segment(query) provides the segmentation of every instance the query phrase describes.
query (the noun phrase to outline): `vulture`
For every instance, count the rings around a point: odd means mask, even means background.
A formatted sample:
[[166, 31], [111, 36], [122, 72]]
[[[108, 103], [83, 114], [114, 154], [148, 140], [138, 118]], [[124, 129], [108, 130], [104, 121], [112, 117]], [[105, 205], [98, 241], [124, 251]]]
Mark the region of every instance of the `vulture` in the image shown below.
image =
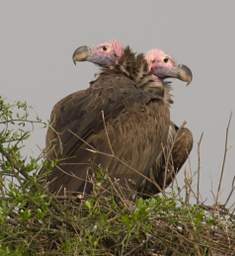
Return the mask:
[[[146, 196], [159, 193], [170, 185], [178, 172], [187, 159], [192, 149], [193, 145], [193, 139], [192, 132], [187, 128], [182, 125], [182, 127], [178, 127], [176, 124], [171, 121], [168, 133], [167, 143], [163, 149], [161, 157], [157, 158], [149, 173], [150, 177], [157, 182], [158, 186], [146, 180], [146, 184], [144, 190]], [[174, 73], [177, 74], [174, 70], [174, 68], [178, 69], [178, 68], [175, 61], [172, 57], [161, 50], [156, 48], [148, 51], [145, 55], [148, 65], [150, 71], [158, 77], [161, 78], [174, 77]], [[160, 84], [164, 87], [164, 101], [168, 104], [172, 104], [173, 102], [170, 92], [171, 90], [171, 83], [161, 80]], [[181, 80], [188, 81], [190, 83], [192, 79], [192, 74], [190, 70], [187, 70], [187, 68], [185, 65], [182, 69], [179, 69], [181, 73], [183, 69], [184, 74], [182, 76], [187, 75]], [[164, 77], [161, 75], [164, 74]]]
[[[164, 99], [164, 89], [159, 87], [160, 78], [153, 74], [155, 69], [149, 70], [147, 60], [143, 54], [137, 55], [132, 52], [129, 47], [124, 49], [116, 40], [91, 48], [85, 46], [79, 47], [74, 53], [73, 57], [74, 61], [89, 61], [102, 66], [102, 70], [96, 80], [92, 82], [89, 88], [69, 95], [57, 103], [53, 108], [50, 119], [50, 126], [47, 132], [46, 143], [46, 157], [50, 160], [60, 159], [58, 163], [48, 176], [49, 188], [51, 192], [59, 194], [79, 192], [90, 193], [92, 189], [90, 178], [97, 166], [102, 166], [112, 178], [116, 179], [126, 192], [127, 197], [135, 192], [143, 192], [147, 184], [145, 177], [150, 177], [150, 171], [155, 166], [156, 160], [162, 152], [162, 146], [167, 144], [170, 122], [169, 106]], [[176, 77], [182, 80], [190, 81], [192, 72], [185, 66], [176, 66], [172, 68], [163, 68], [156, 74], [160, 77]]]

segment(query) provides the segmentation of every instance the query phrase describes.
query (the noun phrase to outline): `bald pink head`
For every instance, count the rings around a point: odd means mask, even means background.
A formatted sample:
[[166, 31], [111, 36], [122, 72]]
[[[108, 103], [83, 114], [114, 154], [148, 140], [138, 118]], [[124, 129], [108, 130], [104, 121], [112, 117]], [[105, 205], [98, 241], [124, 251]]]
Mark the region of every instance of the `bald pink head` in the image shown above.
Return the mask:
[[150, 72], [153, 71], [158, 68], [171, 68], [176, 66], [175, 60], [167, 54], [160, 49], [159, 49], [155, 48], [157, 49], [153, 49], [149, 50], [145, 55], [145, 58], [148, 64], [148, 67]]
[[87, 60], [99, 65], [104, 66], [108, 66], [117, 64], [118, 60], [120, 59], [124, 52], [124, 48], [122, 44], [118, 41], [117, 40], [114, 40], [106, 42], [100, 44], [93, 48], [91, 48], [91, 53]]
[[148, 64], [149, 72], [156, 76], [158, 78], [164, 79], [165, 78], [176, 78], [185, 81], [189, 84], [192, 80], [192, 73], [190, 69], [185, 65], [177, 65], [175, 61], [172, 57], [165, 53], [161, 50], [156, 48], [156, 49], [149, 50], [145, 55], [145, 58]]
[[74, 54], [73, 55], [73, 59], [74, 63], [78, 62], [79, 61], [88, 61], [96, 64], [100, 66], [111, 66], [117, 64], [124, 52], [124, 48], [122, 44], [118, 41], [117, 40], [113, 40], [111, 41], [105, 42], [98, 45], [92, 48], [91, 48], [87, 46], [81, 46], [75, 50]]

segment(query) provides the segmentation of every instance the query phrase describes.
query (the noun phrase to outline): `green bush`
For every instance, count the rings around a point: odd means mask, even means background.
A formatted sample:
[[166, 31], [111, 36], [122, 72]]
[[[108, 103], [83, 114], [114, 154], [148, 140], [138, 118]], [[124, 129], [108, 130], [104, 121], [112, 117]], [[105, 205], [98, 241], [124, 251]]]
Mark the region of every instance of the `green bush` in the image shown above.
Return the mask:
[[160, 195], [144, 200], [138, 197], [133, 203], [122, 197], [117, 188], [102, 169], [97, 169], [93, 178], [94, 190], [91, 196], [78, 195], [73, 197], [57, 197], [47, 192], [47, 185], [45, 181], [46, 172], [40, 172], [41, 168], [50, 171], [56, 163], [43, 160], [39, 157], [23, 156], [22, 150], [35, 125], [45, 126], [44, 122], [32, 114], [26, 103], [18, 102], [10, 104], [0, 97], [0, 231], [0, 255], [18, 256], [23, 255], [235, 255], [235, 216], [223, 209], [211, 207], [206, 207], [200, 204], [190, 204], [173, 193], [169, 195]]

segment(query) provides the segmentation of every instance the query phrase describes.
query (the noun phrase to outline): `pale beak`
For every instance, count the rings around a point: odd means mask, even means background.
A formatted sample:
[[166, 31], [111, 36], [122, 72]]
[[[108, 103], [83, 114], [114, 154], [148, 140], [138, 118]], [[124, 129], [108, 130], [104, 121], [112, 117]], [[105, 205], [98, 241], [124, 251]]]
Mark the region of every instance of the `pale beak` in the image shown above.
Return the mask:
[[171, 68], [163, 67], [158, 67], [154, 73], [154, 74], [161, 78], [176, 78], [186, 82], [188, 83], [185, 85], [189, 85], [191, 82], [193, 77], [192, 72], [188, 66], [181, 64]]
[[73, 59], [74, 64], [76, 65], [76, 62], [86, 61], [88, 58], [89, 57], [91, 56], [91, 49], [89, 47], [85, 46], [81, 46], [77, 48], [74, 52], [72, 57]]
[[189, 67], [186, 66], [186, 65], [180, 64], [182, 65], [178, 65], [178, 79], [182, 80], [183, 81], [187, 82], [186, 86], [187, 84], [188, 86], [191, 82], [193, 78], [193, 76], [192, 72]]

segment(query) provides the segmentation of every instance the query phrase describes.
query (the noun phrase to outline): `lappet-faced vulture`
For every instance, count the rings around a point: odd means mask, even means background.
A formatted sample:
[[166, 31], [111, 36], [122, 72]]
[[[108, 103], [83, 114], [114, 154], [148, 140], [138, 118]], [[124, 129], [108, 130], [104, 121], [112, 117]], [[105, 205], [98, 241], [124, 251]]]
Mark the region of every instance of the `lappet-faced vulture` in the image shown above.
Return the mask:
[[[151, 178], [157, 182], [158, 186], [154, 185], [146, 180], [146, 185], [144, 189], [144, 193], [146, 196], [157, 193], [163, 190], [169, 186], [172, 182], [182, 166], [187, 159], [192, 149], [193, 143], [193, 137], [191, 131], [187, 128], [183, 126], [179, 127], [171, 121], [169, 129], [167, 144], [163, 148], [162, 156], [157, 158], [155, 163], [149, 173]], [[156, 48], [148, 51], [145, 55], [148, 64], [149, 70], [159, 78], [176, 77], [181, 77], [181, 80], [186, 81], [190, 83], [192, 79], [192, 74], [190, 70], [187, 70], [187, 66], [182, 66], [182, 69], [178, 67], [174, 59], [169, 55], [165, 53], [161, 50]], [[164, 88], [164, 100], [168, 105], [173, 103], [170, 92], [171, 90], [171, 84], [160, 79], [159, 85]], [[183, 72], [179, 76], [178, 72]]]
[[[140, 191], [143, 184], [144, 176], [147, 176], [162, 148], [167, 143], [168, 129], [170, 124], [169, 109], [158, 89], [154, 91], [155, 81], [149, 71], [144, 55], [135, 56], [127, 47], [119, 60], [110, 68], [105, 68], [99, 76], [88, 89], [74, 93], [66, 97], [56, 104], [51, 115], [51, 126], [48, 130], [47, 137], [47, 159], [60, 159], [59, 163], [53, 170], [49, 176], [49, 188], [51, 192], [64, 193], [64, 190], [71, 192], [90, 192], [92, 185], [87, 177], [94, 171], [95, 166], [99, 165], [108, 170], [110, 176], [119, 179], [121, 185], [135, 191]], [[118, 44], [110, 42], [92, 49], [85, 47], [81, 47], [75, 51], [74, 61], [88, 60], [97, 64], [99, 57], [105, 62], [101, 65], [106, 66], [104, 54], [112, 52], [111, 58], [116, 58], [121, 51], [115, 51]], [[113, 154], [117, 157], [113, 158], [106, 154]], [[104, 118], [101, 117], [104, 112]]]

